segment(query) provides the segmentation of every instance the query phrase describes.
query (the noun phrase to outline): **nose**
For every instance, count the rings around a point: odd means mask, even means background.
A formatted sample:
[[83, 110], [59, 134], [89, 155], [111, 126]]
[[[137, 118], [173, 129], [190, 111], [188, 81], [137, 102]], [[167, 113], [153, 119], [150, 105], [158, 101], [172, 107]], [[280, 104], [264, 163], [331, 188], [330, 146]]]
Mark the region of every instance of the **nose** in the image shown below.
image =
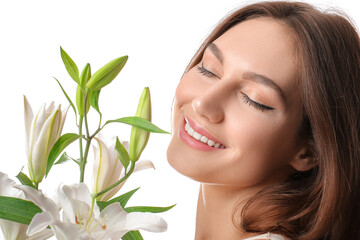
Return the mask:
[[207, 118], [211, 123], [217, 123], [221, 122], [224, 118], [224, 111], [223, 104], [229, 94], [220, 87], [216, 86], [213, 86], [203, 92], [198, 96], [192, 100], [192, 107], [195, 112], [203, 117]]

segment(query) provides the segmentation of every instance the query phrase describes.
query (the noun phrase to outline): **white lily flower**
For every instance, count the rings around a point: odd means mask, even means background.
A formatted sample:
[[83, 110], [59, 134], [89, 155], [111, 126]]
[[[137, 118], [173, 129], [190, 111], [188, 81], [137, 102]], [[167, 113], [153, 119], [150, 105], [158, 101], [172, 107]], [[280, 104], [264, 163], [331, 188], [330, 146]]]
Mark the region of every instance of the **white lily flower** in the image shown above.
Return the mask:
[[65, 185], [58, 189], [59, 204], [63, 209], [61, 221], [57, 206], [52, 200], [46, 197], [39, 191], [27, 186], [18, 186], [26, 195], [30, 199], [40, 207], [44, 211], [35, 215], [29, 226], [28, 235], [36, 234], [44, 229], [49, 225], [57, 238], [57, 239], [68, 240], [80, 239], [99, 240], [114, 240], [119, 239], [129, 231], [141, 229], [154, 232], [161, 232], [167, 230], [167, 223], [160, 217], [151, 213], [128, 213], [123, 210], [119, 203], [113, 203], [108, 206], [100, 213], [99, 209], [97, 205], [92, 205], [92, 201], [90, 191], [84, 183], [67, 186]]
[[24, 108], [26, 132], [26, 152], [28, 159], [28, 167], [31, 180], [35, 183], [41, 182], [45, 174], [48, 155], [54, 144], [61, 135], [62, 130], [67, 113], [68, 107], [62, 112], [60, 104], [56, 109], [53, 101], [46, 109], [44, 104], [34, 118], [33, 112], [30, 105], [25, 96], [24, 97]]
[[[93, 169], [92, 184], [93, 193], [98, 193], [102, 191], [116, 182], [120, 179], [125, 176], [125, 171], [123, 171], [124, 168], [119, 159], [115, 149], [116, 141], [111, 145], [107, 146], [100, 138], [94, 138], [98, 143], [98, 147], [94, 146], [94, 150], [95, 160]], [[97, 200], [103, 201], [107, 201], [116, 194], [125, 183], [126, 180], [109, 191], [98, 197]], [[139, 161], [135, 163], [134, 172], [150, 168], [154, 168], [154, 164], [148, 160], [143, 161]], [[124, 141], [122, 143], [126, 150], [129, 151], [129, 143]]]
[[[53, 235], [52, 231], [48, 229], [43, 229], [45, 230], [40, 231], [35, 235], [30, 237], [26, 235], [26, 233], [28, 226], [24, 224], [21, 224], [16, 222], [0, 219], [0, 226], [3, 232], [5, 240], [38, 240], [47, 239]], [[9, 179], [7, 174], [0, 172], [0, 196], [4, 196], [25, 199], [25, 196], [23, 192], [13, 187], [16, 184], [14, 180]]]

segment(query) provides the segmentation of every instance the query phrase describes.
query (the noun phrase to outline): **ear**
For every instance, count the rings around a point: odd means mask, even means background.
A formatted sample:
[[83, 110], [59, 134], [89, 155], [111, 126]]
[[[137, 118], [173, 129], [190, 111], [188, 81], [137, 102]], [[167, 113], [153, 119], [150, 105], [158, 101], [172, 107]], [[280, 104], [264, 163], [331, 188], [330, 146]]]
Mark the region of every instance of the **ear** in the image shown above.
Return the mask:
[[290, 162], [289, 164], [296, 170], [301, 172], [310, 170], [316, 166], [317, 165], [317, 161], [316, 161], [314, 152], [312, 148], [308, 146], [304, 146], [296, 153], [294, 157]]

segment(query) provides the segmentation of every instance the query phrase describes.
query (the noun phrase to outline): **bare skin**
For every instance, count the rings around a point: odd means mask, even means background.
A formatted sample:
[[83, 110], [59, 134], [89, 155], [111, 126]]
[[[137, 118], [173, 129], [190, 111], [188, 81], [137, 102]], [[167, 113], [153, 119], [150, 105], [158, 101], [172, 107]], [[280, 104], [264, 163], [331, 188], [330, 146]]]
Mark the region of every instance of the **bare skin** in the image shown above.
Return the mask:
[[[177, 87], [173, 109], [173, 136], [167, 152], [169, 163], [179, 172], [201, 183], [198, 203], [195, 240], [242, 239], [255, 235], [238, 230], [234, 225], [232, 219], [235, 206], [244, 201], [263, 188], [285, 181], [286, 177], [294, 170], [305, 171], [313, 167], [312, 159], [308, 157], [306, 148], [298, 138], [298, 131], [301, 124], [302, 104], [298, 89], [296, 52], [294, 46], [296, 42], [290, 30], [283, 23], [267, 18], [257, 18], [240, 23], [230, 29], [208, 46], [200, 63], [185, 74]], [[202, 138], [197, 140], [186, 129], [186, 121]], [[219, 148], [214, 147], [213, 143], [218, 143]], [[236, 222], [240, 222], [237, 217]]]

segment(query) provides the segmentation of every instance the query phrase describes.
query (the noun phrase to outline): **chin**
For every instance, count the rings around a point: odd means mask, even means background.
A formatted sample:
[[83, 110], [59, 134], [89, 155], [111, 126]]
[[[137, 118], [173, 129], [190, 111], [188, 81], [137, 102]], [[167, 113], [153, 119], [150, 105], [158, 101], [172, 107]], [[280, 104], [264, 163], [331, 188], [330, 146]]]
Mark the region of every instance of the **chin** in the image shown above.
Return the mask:
[[197, 160], [193, 159], [190, 160], [190, 159], [182, 154], [184, 150], [180, 150], [177, 145], [174, 141], [173, 138], [169, 145], [167, 151], [167, 160], [171, 167], [181, 174], [193, 180], [200, 182], [206, 182], [206, 176], [210, 175], [203, 172], [205, 171], [200, 170], [196, 163]]

